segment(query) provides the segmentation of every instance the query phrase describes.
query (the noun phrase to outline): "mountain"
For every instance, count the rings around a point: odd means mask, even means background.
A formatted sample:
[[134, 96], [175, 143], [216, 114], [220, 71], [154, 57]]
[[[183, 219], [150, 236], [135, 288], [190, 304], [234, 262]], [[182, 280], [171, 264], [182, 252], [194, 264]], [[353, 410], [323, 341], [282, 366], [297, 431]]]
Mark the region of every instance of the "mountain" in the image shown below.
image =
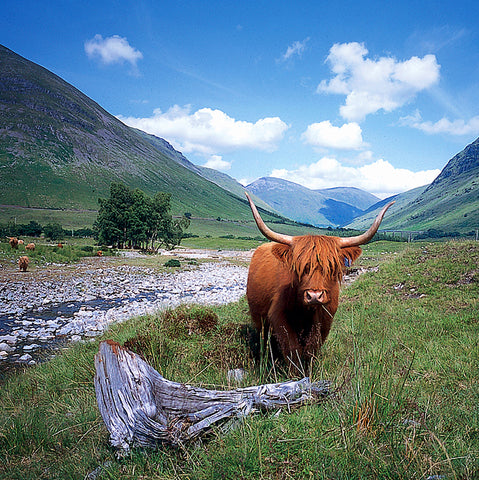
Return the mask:
[[[354, 218], [363, 213], [362, 209], [343, 201], [339, 201], [332, 196], [328, 196], [329, 189], [318, 191], [312, 190], [290, 181], [271, 177], [263, 177], [247, 186], [247, 190], [256, 195], [281, 214], [296, 221], [313, 225], [325, 227], [331, 226], [335, 227], [348, 223]], [[332, 189], [335, 197], [347, 197], [346, 189]], [[354, 190], [349, 195], [354, 198]]]
[[[470, 233], [479, 227], [479, 138], [451, 158], [436, 179], [429, 185], [400, 195], [401, 203], [394, 205], [385, 217], [380, 228], [419, 231], [434, 229], [450, 232]], [[348, 225], [360, 229], [363, 225], [363, 216]]]
[[[138, 130], [136, 131], [159, 150], [185, 167], [222, 188], [239, 197], [244, 198], [245, 187], [236, 180], [228, 175], [211, 168], [196, 165], [191, 162], [181, 153], [177, 151], [165, 140], [159, 137]], [[275, 213], [273, 208], [258, 197], [252, 194], [256, 206]]]
[[353, 206], [361, 210], [366, 210], [379, 201], [379, 198], [372, 194], [353, 187], [336, 187], [325, 189], [315, 190], [328, 198], [336, 200]]
[[237, 196], [204, 178], [185, 158], [163, 139], [153, 138], [127, 126], [77, 89], [46, 69], [20, 56], [0, 44], [0, 185], [0, 205], [51, 209], [98, 209], [98, 198], [109, 196], [109, 186], [112, 181], [120, 181], [132, 188], [140, 188], [151, 196], [159, 190], [172, 193], [172, 211], [176, 214], [190, 213], [194, 216], [251, 220], [251, 213], [244, 195]]

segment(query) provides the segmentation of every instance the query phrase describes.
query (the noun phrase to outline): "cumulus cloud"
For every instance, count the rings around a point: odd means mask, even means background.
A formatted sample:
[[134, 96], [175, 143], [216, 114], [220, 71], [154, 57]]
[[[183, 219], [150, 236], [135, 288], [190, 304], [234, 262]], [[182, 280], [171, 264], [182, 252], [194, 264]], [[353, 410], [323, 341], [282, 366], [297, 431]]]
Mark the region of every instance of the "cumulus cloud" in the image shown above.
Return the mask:
[[347, 150], [356, 150], [365, 146], [362, 137], [362, 131], [360, 126], [354, 122], [344, 124], [340, 127], [333, 126], [329, 120], [309, 125], [301, 137], [304, 142], [315, 147], [320, 147]]
[[278, 59], [279, 62], [283, 62], [287, 61], [293, 57], [296, 56], [301, 56], [303, 53], [306, 47], [306, 45], [310, 38], [309, 37], [305, 38], [302, 42], [298, 41], [293, 42], [287, 49], [285, 53]]
[[129, 43], [127, 39], [116, 35], [110, 37], [104, 38], [100, 34], [96, 34], [93, 39], [91, 39], [85, 42], [84, 47], [86, 53], [88, 57], [97, 59], [102, 63], [106, 65], [125, 62], [130, 63], [135, 69], [138, 61], [143, 58], [143, 54], [138, 50], [132, 47]]
[[289, 127], [278, 117], [268, 117], [257, 120], [255, 123], [237, 120], [218, 109], [202, 108], [195, 112], [191, 112], [191, 106], [181, 107], [176, 105], [164, 112], [156, 108], [151, 117], [143, 118], [126, 117], [118, 116], [119, 119], [128, 125], [167, 139], [176, 148], [186, 153], [195, 153], [205, 155], [215, 155], [221, 153], [244, 149], [250, 149], [271, 152], [277, 149], [278, 144]]
[[413, 115], [400, 118], [400, 124], [415, 128], [429, 134], [440, 134], [444, 133], [458, 136], [465, 135], [475, 135], [479, 134], [479, 116], [473, 117], [467, 121], [461, 119], [457, 119], [452, 121], [447, 118], [443, 118], [434, 123], [430, 121], [423, 121], [420, 114], [417, 110]]
[[230, 162], [223, 160], [222, 156], [218, 155], [212, 155], [209, 159], [203, 166], [209, 168], [221, 171], [226, 171], [230, 170], [232, 165], [231, 162]]
[[346, 119], [352, 121], [361, 121], [369, 114], [382, 110], [389, 112], [412, 100], [419, 92], [429, 88], [438, 82], [440, 69], [435, 56], [430, 54], [421, 58], [414, 56], [404, 61], [399, 61], [392, 57], [381, 57], [375, 60], [366, 57], [369, 52], [362, 43], [352, 42], [351, 43], [335, 44], [331, 48], [327, 60], [334, 75], [330, 80], [322, 80], [317, 88], [317, 93], [324, 93], [346, 95], [345, 104], [340, 107], [340, 114]]
[[376, 195], [382, 198], [430, 183], [436, 178], [441, 170], [426, 170], [415, 172], [405, 169], [395, 167], [385, 160], [381, 159], [359, 167], [346, 166], [342, 164], [335, 158], [324, 157], [317, 162], [299, 166], [296, 170], [279, 169], [273, 170], [271, 176], [289, 180], [312, 189], [330, 188], [339, 186], [356, 187]]

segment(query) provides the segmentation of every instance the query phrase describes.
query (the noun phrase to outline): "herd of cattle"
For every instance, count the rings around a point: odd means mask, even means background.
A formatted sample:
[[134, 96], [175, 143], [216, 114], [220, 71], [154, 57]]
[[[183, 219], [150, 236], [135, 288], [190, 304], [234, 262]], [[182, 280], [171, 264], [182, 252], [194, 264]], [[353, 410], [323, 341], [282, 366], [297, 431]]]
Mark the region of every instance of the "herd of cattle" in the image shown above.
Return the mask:
[[[29, 243], [25, 245], [23, 240], [19, 239], [16, 237], [7, 237], [11, 248], [14, 250], [18, 250], [18, 247], [24, 245], [25, 251], [35, 251], [35, 243]], [[18, 262], [20, 271], [26, 272], [29, 264], [29, 256], [20, 256]], [[100, 249], [95, 255], [100, 257], [104, 254]], [[63, 248], [63, 244], [61, 242], [57, 244], [57, 248]]]
[[[267, 351], [269, 340], [277, 356], [282, 357], [293, 365], [303, 362], [309, 362], [317, 353], [328, 336], [339, 301], [339, 288], [344, 272], [362, 253], [360, 246], [370, 241], [377, 231], [386, 211], [394, 202], [390, 203], [384, 207], [368, 230], [363, 234], [352, 237], [339, 237], [319, 235], [290, 236], [274, 232], [265, 224], [251, 198], [246, 194], [258, 229], [271, 242], [264, 244], [257, 248], [252, 257], [248, 274], [246, 294], [253, 325], [263, 342], [264, 351]], [[18, 261], [20, 270], [25, 272], [28, 268], [29, 260], [28, 256], [21, 256]], [[24, 242], [13, 237], [8, 240], [12, 249], [18, 249]], [[26, 251], [35, 251], [35, 243], [30, 243], [24, 246]], [[59, 242], [58, 247], [64, 247]], [[101, 256], [100, 250], [96, 255]]]
[[[20, 256], [18, 262], [20, 271], [26, 272], [29, 264], [29, 256]], [[24, 245], [24, 241], [15, 237], [7, 237], [9, 240], [10, 247], [16, 251], [20, 245]], [[28, 243], [25, 247], [25, 251], [35, 251], [35, 243]]]

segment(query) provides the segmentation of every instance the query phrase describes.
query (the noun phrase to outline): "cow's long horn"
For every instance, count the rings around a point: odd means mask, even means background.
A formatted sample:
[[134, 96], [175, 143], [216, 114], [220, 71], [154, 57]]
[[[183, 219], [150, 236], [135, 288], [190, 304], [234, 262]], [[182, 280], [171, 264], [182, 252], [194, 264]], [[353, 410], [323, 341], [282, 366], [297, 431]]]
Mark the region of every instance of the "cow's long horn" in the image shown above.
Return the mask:
[[374, 222], [368, 230], [362, 234], [358, 236], [352, 237], [345, 237], [340, 239], [340, 247], [349, 247], [362, 245], [370, 241], [376, 233], [378, 229], [385, 214], [389, 207], [396, 202], [392, 201], [383, 208], [376, 218]]
[[293, 241], [293, 237], [288, 235], [277, 233], [268, 228], [260, 216], [256, 207], [252, 200], [247, 192], [244, 192], [249, 202], [254, 218], [259, 229], [264, 236], [268, 239], [272, 241], [284, 244], [291, 245]]

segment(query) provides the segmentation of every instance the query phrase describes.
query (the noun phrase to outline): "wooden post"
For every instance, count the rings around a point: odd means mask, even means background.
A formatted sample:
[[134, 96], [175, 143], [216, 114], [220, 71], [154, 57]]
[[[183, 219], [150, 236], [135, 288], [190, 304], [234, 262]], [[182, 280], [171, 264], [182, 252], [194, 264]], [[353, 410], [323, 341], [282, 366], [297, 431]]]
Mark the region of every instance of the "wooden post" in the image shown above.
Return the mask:
[[292, 406], [319, 400], [330, 392], [330, 384], [326, 381], [311, 383], [307, 377], [299, 381], [292, 381], [241, 388], [229, 391], [204, 389], [167, 380], [137, 355], [129, 351], [115, 342], [108, 340], [100, 343], [99, 351], [95, 357], [95, 388], [98, 406], [103, 419], [110, 434], [110, 443], [122, 453], [128, 453], [132, 446], [154, 447], [162, 443], [176, 445], [196, 439], [207, 432], [214, 426], [224, 430], [229, 428], [240, 419], [253, 412], [282, 408], [288, 409]]

